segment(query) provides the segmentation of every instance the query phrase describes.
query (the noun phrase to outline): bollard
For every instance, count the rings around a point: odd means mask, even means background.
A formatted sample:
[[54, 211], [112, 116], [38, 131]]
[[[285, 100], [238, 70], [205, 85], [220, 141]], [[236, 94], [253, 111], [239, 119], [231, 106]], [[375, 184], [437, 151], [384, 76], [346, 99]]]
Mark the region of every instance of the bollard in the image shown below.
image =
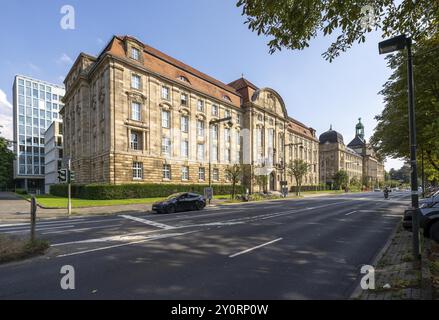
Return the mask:
[[35, 197], [36, 196], [32, 196], [31, 201], [31, 241], [32, 243], [35, 239], [35, 231], [36, 217], [37, 205]]

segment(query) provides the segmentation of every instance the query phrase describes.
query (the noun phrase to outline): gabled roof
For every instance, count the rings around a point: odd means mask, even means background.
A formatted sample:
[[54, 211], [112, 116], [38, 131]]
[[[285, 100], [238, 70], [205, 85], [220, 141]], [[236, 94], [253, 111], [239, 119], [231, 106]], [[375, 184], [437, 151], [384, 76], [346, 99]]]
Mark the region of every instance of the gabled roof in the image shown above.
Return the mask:
[[239, 90], [246, 87], [250, 87], [255, 90], [258, 90], [258, 87], [257, 87], [252, 83], [246, 79], [242, 77], [228, 84], [228, 86], [230, 86], [237, 90]]

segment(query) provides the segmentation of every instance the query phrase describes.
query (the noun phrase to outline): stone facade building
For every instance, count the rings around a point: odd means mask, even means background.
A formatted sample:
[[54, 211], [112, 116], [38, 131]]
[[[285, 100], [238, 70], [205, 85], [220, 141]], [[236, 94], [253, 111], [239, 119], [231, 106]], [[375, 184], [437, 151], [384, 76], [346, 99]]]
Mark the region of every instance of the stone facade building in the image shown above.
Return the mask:
[[[252, 169], [260, 159], [264, 163], [269, 155], [274, 166], [266, 185], [273, 190], [279, 190], [285, 161], [300, 157], [314, 166], [304, 181], [308, 184], [318, 184], [318, 143], [314, 130], [289, 117], [284, 102], [277, 92], [268, 88], [258, 88], [243, 77], [227, 85], [149, 46], [130, 36], [114, 36], [103, 51], [96, 57], [81, 53], [65, 79], [66, 92], [64, 100], [65, 106], [61, 112], [64, 120], [64, 154], [72, 159], [72, 168], [76, 173], [76, 183], [194, 183], [207, 184], [210, 177], [213, 184], [228, 183], [224, 170], [229, 164], [240, 163], [246, 165], [244, 181], [253, 189]], [[289, 143], [301, 143], [304, 148], [290, 147], [284, 147]], [[230, 117], [232, 121], [224, 121], [214, 124], [210, 122]], [[209, 175], [209, 161], [212, 169]]]
[[330, 130], [320, 135], [319, 139], [320, 145], [319, 149], [320, 157], [320, 182], [327, 185], [333, 185], [334, 181], [333, 178], [336, 172], [340, 170], [345, 170], [348, 174], [350, 182], [354, 178], [363, 185], [367, 185], [371, 187], [377, 186], [384, 181], [384, 166], [370, 146], [366, 142], [364, 136], [364, 127], [359, 118], [359, 122], [356, 126], [356, 131], [355, 138], [347, 145], [345, 145], [341, 134], [333, 130], [331, 125]]

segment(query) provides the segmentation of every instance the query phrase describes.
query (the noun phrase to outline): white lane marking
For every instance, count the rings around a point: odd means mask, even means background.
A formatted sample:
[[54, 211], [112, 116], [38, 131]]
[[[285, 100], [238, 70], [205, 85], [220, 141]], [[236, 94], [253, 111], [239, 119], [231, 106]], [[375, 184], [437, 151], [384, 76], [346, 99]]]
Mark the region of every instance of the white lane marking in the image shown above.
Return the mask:
[[[76, 226], [74, 225], [67, 225], [65, 226], [54, 227], [48, 228], [36, 228], [35, 231], [43, 231], [47, 230], [60, 229], [73, 228]], [[23, 233], [30, 232], [30, 229], [24, 229], [20, 230], [16, 230], [14, 231], [2, 232], [6, 234], [19, 233]]]
[[356, 211], [351, 211], [353, 212], [346, 213], [345, 216], [348, 216], [352, 214], [358, 212]]
[[121, 226], [118, 224], [114, 224], [116, 225], [108, 225], [97, 227], [81, 228], [77, 229], [73, 229], [58, 231], [51, 231], [43, 233], [42, 234], [42, 235], [53, 234], [63, 233], [70, 232], [86, 231], [96, 229], [109, 228], [113, 227], [117, 227]]
[[392, 214], [386, 214], [382, 216], [386, 217], [401, 218], [402, 218], [402, 215]]
[[229, 256], [231, 258], [233, 258], [240, 255], [250, 252], [254, 250], [268, 245], [279, 241], [283, 239], [282, 238], [278, 238], [278, 239], [273, 240], [263, 244], [247, 249]]
[[192, 233], [198, 231], [190, 231], [192, 232], [178, 233], [168, 234], [164, 235], [160, 235], [147, 238], [145, 237], [143, 240], [130, 242], [121, 244], [114, 245], [103, 247], [86, 250], [82, 251], [58, 255], [57, 258], [66, 257], [76, 255], [84, 254], [92, 252], [100, 251], [119, 247], [125, 246], [142, 243], [151, 241], [156, 240], [173, 237], [176, 237]]
[[120, 217], [138, 222], [156, 227], [167, 230], [175, 228], [171, 226], [150, 220], [148, 220], [132, 216], [128, 215], [120, 215]]
[[[46, 225], [57, 224], [68, 223], [66, 224], [72, 223], [76, 223], [77, 221], [81, 221], [86, 219], [73, 219], [71, 220], [56, 221], [42, 222], [38, 222], [37, 220], [36, 224], [41, 226]], [[4, 229], [2, 228], [9, 229], [14, 229], [13, 227], [21, 228], [30, 226], [30, 223], [18, 223], [16, 224], [0, 224], [0, 230]]]
[[[66, 221], [65, 223], [57, 222], [51, 222], [51, 224], [47, 223], [36, 223], [36, 226], [39, 227], [50, 228], [48, 227], [57, 226], [68, 225], [72, 223], [76, 225], [81, 224], [85, 224], [103, 222], [107, 222], [111, 221], [122, 220], [122, 219], [117, 218], [115, 219], [98, 220], [86, 221], [77, 221], [79, 222], [73, 221]], [[26, 224], [28, 225], [17, 227], [0, 229], [0, 231], [9, 230], [22, 230], [30, 227], [30, 224]]]

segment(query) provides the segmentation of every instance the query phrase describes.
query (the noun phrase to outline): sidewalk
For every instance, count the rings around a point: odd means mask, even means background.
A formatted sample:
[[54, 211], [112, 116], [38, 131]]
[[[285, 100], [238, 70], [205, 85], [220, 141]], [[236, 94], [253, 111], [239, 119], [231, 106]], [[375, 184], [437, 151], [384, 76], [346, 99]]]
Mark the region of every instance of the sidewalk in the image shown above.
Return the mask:
[[432, 299], [431, 284], [431, 275], [425, 257], [427, 257], [427, 252], [429, 248], [429, 241], [424, 241], [423, 259], [421, 263], [414, 261], [412, 255], [412, 233], [404, 230], [400, 223], [392, 240], [384, 250], [375, 267], [375, 290], [363, 290], [359, 288], [352, 298], [363, 300], [407, 300]]

